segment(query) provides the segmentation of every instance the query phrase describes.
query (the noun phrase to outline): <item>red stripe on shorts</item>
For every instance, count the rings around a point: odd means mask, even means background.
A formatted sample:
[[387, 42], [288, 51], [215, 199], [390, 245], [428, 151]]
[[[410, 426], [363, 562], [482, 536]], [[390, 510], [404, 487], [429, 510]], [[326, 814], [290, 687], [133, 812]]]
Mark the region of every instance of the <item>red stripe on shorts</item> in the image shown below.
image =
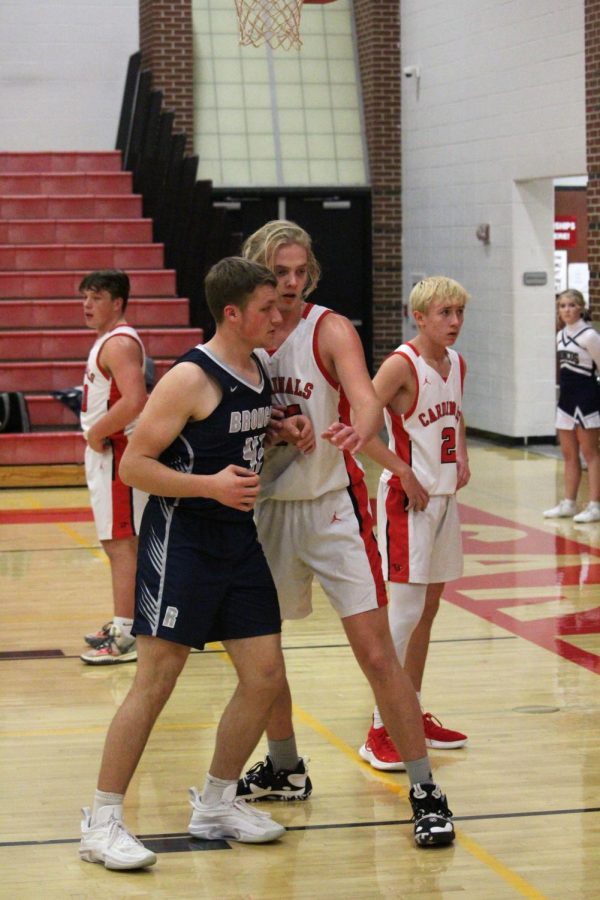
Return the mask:
[[396, 583], [406, 583], [410, 581], [409, 560], [409, 514], [405, 507], [406, 495], [403, 490], [397, 489], [390, 485], [387, 493], [386, 500], [387, 532], [385, 537], [387, 550], [388, 562], [387, 580]]
[[113, 466], [111, 490], [112, 494], [112, 539], [121, 539], [136, 535], [133, 512], [133, 503], [132, 488], [124, 484], [118, 474], [120, 462], [127, 444], [127, 438], [123, 435], [116, 435], [111, 438], [113, 453]]
[[364, 478], [348, 487], [348, 492], [352, 501], [359, 525], [360, 531], [376, 589], [377, 603], [380, 608], [387, 605], [387, 597], [382, 569], [382, 562], [373, 530], [374, 525], [368, 493]]

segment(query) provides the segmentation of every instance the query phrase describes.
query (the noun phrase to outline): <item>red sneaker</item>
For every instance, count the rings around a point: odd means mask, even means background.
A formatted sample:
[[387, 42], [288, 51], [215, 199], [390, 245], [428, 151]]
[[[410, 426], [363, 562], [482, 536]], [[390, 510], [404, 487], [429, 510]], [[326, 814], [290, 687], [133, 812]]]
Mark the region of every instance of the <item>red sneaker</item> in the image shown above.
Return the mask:
[[365, 744], [361, 746], [358, 752], [362, 759], [370, 763], [373, 768], [384, 771], [388, 770], [397, 771], [405, 771], [405, 766], [401, 759], [397, 750], [385, 727], [378, 728], [370, 727]]
[[467, 736], [460, 732], [451, 730], [443, 727], [440, 721], [430, 713], [423, 713], [423, 723], [427, 747], [435, 749], [453, 749], [460, 748], [466, 745], [468, 740]]

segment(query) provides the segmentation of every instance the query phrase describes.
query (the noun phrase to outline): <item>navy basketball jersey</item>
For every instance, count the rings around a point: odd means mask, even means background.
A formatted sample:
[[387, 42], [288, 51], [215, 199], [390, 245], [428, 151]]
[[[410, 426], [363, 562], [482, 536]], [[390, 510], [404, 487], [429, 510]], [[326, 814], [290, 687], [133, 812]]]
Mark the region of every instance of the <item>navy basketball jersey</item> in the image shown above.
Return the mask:
[[[191, 362], [197, 365], [219, 384], [222, 390], [221, 402], [206, 419], [188, 422], [175, 440], [160, 454], [159, 461], [177, 471], [206, 475], [214, 474], [231, 464], [247, 468], [259, 474], [263, 463], [265, 434], [271, 415], [271, 387], [264, 370], [257, 358], [253, 356], [261, 377], [259, 386], [246, 381], [204, 347], [198, 344], [174, 363]], [[152, 501], [159, 500], [213, 518], [236, 520], [252, 518], [254, 512], [236, 510], [210, 498], [190, 497], [172, 499], [152, 497]]]

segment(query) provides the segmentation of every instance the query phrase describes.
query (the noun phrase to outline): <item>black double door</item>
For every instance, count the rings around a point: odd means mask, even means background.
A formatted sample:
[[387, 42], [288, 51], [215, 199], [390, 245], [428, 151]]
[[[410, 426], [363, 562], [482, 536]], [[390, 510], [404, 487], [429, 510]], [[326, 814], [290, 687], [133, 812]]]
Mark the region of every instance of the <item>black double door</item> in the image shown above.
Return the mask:
[[212, 204], [222, 237], [215, 248], [217, 257], [239, 252], [245, 239], [269, 220], [284, 218], [295, 222], [311, 234], [315, 254], [322, 268], [322, 277], [314, 297], [315, 302], [333, 309], [348, 317], [354, 324], [361, 338], [369, 367], [372, 362], [372, 273], [371, 240], [371, 202], [369, 189], [327, 190], [277, 190], [265, 189], [261, 191], [213, 189]]

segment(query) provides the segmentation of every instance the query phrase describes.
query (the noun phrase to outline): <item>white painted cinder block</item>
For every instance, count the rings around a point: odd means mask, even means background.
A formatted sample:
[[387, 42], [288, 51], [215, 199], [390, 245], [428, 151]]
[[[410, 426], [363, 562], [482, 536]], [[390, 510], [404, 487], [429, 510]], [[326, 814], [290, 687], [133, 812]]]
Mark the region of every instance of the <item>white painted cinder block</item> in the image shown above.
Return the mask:
[[[470, 426], [506, 436], [522, 438], [554, 434], [555, 370], [553, 267], [553, 177], [585, 174], [584, 12], [581, 0], [566, 0], [560, 6], [547, 0], [475, 3], [465, 0], [444, 4], [431, 0], [402, 0], [402, 64], [419, 66], [420, 79], [403, 79], [403, 208], [405, 293], [410, 290], [410, 272], [444, 273], [462, 282], [472, 296], [458, 348], [466, 356], [469, 371], [465, 402], [466, 419]], [[547, 271], [547, 285], [527, 288], [522, 279], [525, 271]], [[489, 223], [491, 242], [485, 246], [475, 236], [479, 223]]]
[[2, 0], [0, 16], [0, 150], [40, 151], [46, 150], [109, 150], [114, 148], [129, 56], [139, 50], [138, 0], [6, 0]]

